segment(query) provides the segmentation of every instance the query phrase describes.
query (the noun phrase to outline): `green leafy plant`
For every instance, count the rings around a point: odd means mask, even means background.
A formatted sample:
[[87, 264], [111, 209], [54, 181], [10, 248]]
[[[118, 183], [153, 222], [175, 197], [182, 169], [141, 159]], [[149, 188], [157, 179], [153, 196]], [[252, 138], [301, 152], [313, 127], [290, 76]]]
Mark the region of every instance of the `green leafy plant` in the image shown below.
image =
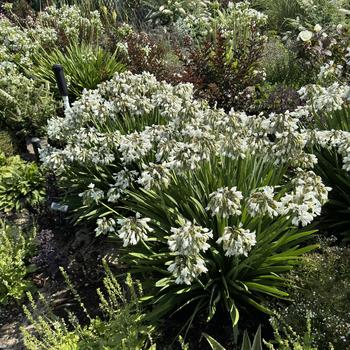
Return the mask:
[[29, 233], [25, 233], [20, 229], [1, 220], [0, 223], [0, 304], [6, 303], [12, 300], [17, 300], [21, 299], [24, 293], [31, 285], [30, 281], [27, 278], [28, 273], [32, 270], [28, 263], [28, 259], [33, 252], [34, 246], [35, 230], [33, 230]]
[[[97, 293], [100, 302], [99, 307], [102, 317], [92, 317], [86, 308], [79, 294], [74, 287], [65, 272], [61, 269], [69, 288], [88, 320], [88, 325], [81, 326], [75, 314], [69, 313], [69, 324], [62, 318], [55, 316], [52, 310], [42, 295], [38, 296], [40, 303], [36, 304], [30, 294], [29, 297], [31, 310], [24, 306], [24, 310], [35, 331], [22, 330], [26, 349], [31, 350], [43, 349], [52, 350], [78, 349], [85, 350], [112, 350], [116, 349], [125, 350], [139, 350], [144, 349], [155, 350], [155, 346], [150, 346], [153, 327], [145, 325], [145, 316], [139, 306], [138, 297], [142, 292], [140, 284], [132, 281], [129, 275], [126, 279], [126, 283], [122, 286], [110, 270], [106, 263], [104, 263], [106, 275], [103, 281], [104, 289], [98, 289]], [[40, 315], [38, 308], [42, 304], [46, 311], [44, 316]]]
[[[268, 342], [263, 341], [267, 347], [267, 349], [272, 350], [278, 349], [279, 350], [317, 350], [318, 348], [313, 346], [312, 326], [310, 317], [307, 318], [306, 325], [307, 329], [303, 336], [299, 336], [293, 331], [292, 327], [285, 325], [281, 327], [281, 325], [276, 317], [273, 317], [270, 321], [274, 331], [274, 341]], [[281, 335], [280, 328], [282, 328], [283, 335]], [[330, 345], [329, 349], [331, 350], [334, 348]], [[277, 349], [274, 345], [278, 345]]]
[[34, 163], [28, 163], [22, 160], [19, 156], [15, 156], [7, 158], [2, 154], [0, 154], [0, 210], [2, 211], [9, 212], [13, 210], [18, 211], [24, 208], [32, 209], [36, 207], [44, 200], [45, 194], [45, 179], [38, 166]]
[[[244, 333], [241, 348], [241, 350], [263, 350], [261, 336], [261, 328], [260, 325], [254, 337], [253, 342], [252, 344], [251, 342], [248, 333], [245, 329]], [[212, 350], [226, 350], [223, 346], [210, 336], [206, 334], [204, 334], [205, 337], [210, 345]]]
[[38, 53], [34, 58], [35, 65], [30, 71], [36, 78], [44, 82], [49, 82], [52, 88], [56, 89], [56, 83], [52, 67], [55, 64], [60, 64], [64, 67], [64, 71], [68, 82], [68, 88], [71, 95], [75, 97], [79, 97], [84, 89], [94, 89], [102, 82], [111, 78], [117, 72], [121, 72], [125, 70], [125, 66], [118, 57], [118, 51], [110, 53], [98, 46], [93, 46], [89, 44], [72, 44], [63, 51], [57, 48], [51, 51], [47, 52], [43, 50]]

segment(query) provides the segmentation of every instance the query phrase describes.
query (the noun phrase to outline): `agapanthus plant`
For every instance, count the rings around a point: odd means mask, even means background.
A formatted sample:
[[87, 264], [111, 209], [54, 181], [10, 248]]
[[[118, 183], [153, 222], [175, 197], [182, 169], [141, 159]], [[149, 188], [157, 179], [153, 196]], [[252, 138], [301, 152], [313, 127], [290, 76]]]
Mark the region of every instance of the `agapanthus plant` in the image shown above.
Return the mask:
[[299, 127], [299, 117], [308, 112], [303, 110], [281, 114], [249, 116], [242, 112], [211, 109], [206, 103], [194, 100], [191, 85], [172, 86], [163, 82], [158, 82], [149, 74], [135, 75], [123, 73], [100, 85], [96, 91], [84, 91], [81, 99], [75, 102], [64, 118], [52, 118], [49, 123], [49, 135], [60, 147], [50, 147], [42, 152], [43, 162], [56, 172], [70, 208], [72, 219], [97, 222], [96, 234], [109, 235], [122, 243], [121, 254], [133, 270], [147, 275], [149, 282], [160, 288], [148, 299], [154, 306], [154, 315], [167, 314], [193, 302], [197, 311], [206, 307], [210, 319], [215, 313], [217, 305], [222, 304], [231, 314], [234, 325], [238, 322], [239, 310], [251, 305], [268, 312], [263, 304], [264, 296], [287, 297], [283, 289], [285, 281], [280, 273], [290, 270], [298, 261], [300, 255], [314, 248], [303, 243], [313, 232], [298, 227], [309, 225], [319, 213], [326, 200], [328, 190], [311, 170], [317, 157], [304, 151], [312, 136]]
[[289, 113], [266, 116], [249, 116], [244, 113], [232, 111], [227, 114], [221, 110], [209, 108], [206, 103], [194, 99], [192, 86], [188, 84], [181, 84], [174, 87], [164, 82], [158, 82], [151, 74], [134, 75], [130, 73], [116, 74], [113, 79], [100, 85], [97, 90], [85, 91], [81, 99], [75, 102], [64, 118], [53, 118], [49, 121], [48, 130], [49, 138], [61, 147], [50, 147], [42, 152], [42, 161], [56, 172], [65, 193], [75, 220], [96, 219], [111, 214], [109, 207], [114, 207], [118, 201], [124, 197], [128, 188], [132, 185], [149, 188], [160, 181], [166, 185], [169, 180], [170, 171], [175, 169], [194, 168], [198, 162], [207, 159], [214, 152], [234, 159], [244, 158], [246, 153], [269, 155], [270, 160], [276, 164], [288, 163], [294, 166], [312, 167], [316, 158], [311, 154], [305, 153], [304, 149], [308, 141], [308, 134], [302, 133], [298, 128], [298, 114]]
[[[189, 305], [193, 305], [190, 322], [198, 311], [206, 311], [209, 320], [213, 317], [219, 304], [229, 312], [233, 323], [237, 324], [240, 312], [250, 305], [264, 312], [270, 312], [263, 302], [266, 295], [286, 299], [288, 295], [283, 288], [286, 282], [282, 274], [292, 269], [302, 254], [317, 247], [304, 242], [312, 235], [313, 231], [301, 228], [311, 222], [327, 199], [328, 190], [313, 172], [298, 170], [291, 176], [286, 165], [275, 166], [266, 156], [247, 155], [243, 160], [212, 154], [209, 158], [198, 162], [194, 168], [172, 170], [167, 176], [168, 182], [158, 181], [147, 189], [132, 188], [127, 191], [129, 198], [122, 201], [122, 208], [127, 207], [134, 212], [114, 226], [124, 244], [120, 254], [134, 272], [143, 274], [157, 289], [144, 299], [153, 306], [152, 318], [178, 311]], [[135, 229], [126, 235], [132, 221]], [[118, 217], [121, 212], [116, 210], [114, 215]], [[132, 233], [135, 239], [129, 240]]]
[[350, 240], [350, 232], [348, 227], [349, 219], [348, 220], [350, 200], [349, 194], [350, 188], [350, 175], [349, 177], [350, 166], [350, 86], [338, 83], [334, 83], [330, 86], [310, 85], [300, 90], [299, 92], [306, 103], [305, 109], [309, 112], [309, 124], [312, 129], [313, 151], [318, 160], [315, 170], [322, 178], [325, 183], [333, 189], [330, 195], [330, 200], [325, 208], [324, 215], [321, 221], [330, 232], [343, 235], [346, 240]]

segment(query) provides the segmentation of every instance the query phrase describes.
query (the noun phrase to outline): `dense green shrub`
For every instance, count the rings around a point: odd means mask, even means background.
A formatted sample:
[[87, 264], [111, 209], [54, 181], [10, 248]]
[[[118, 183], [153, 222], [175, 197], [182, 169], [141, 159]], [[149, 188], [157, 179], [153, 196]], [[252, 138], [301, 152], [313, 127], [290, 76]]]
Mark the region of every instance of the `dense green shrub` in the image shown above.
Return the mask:
[[271, 28], [276, 29], [280, 32], [283, 32], [295, 28], [294, 22], [297, 21], [303, 24], [308, 23], [312, 25], [318, 24], [322, 25], [337, 24], [345, 20], [344, 16], [339, 9], [346, 8], [349, 6], [347, 1], [341, 0], [331, 1], [333, 0], [304, 1], [306, 0], [254, 0], [253, 2], [255, 6], [264, 11], [269, 17], [269, 24]]
[[30, 270], [28, 264], [28, 259], [33, 252], [34, 246], [35, 230], [27, 234], [20, 229], [1, 220], [0, 223], [0, 305], [8, 302], [12, 300], [17, 300], [21, 298], [26, 290], [30, 287], [31, 283], [26, 277]]
[[296, 287], [290, 289], [291, 304], [287, 306], [283, 305], [279, 311], [284, 321], [294, 329], [297, 334], [302, 335], [303, 333], [300, 320], [304, 318], [306, 314], [309, 314], [313, 325], [313, 332], [314, 341], [320, 350], [328, 349], [328, 344], [332, 343], [337, 350], [348, 349], [350, 330], [349, 314], [350, 260], [350, 249], [343, 247], [329, 246], [323, 242], [321, 251], [316, 253], [309, 254], [303, 258], [303, 263], [290, 277], [291, 281]]
[[[63, 350], [67, 349], [96, 350], [112, 350], [116, 349], [127, 350], [156, 349], [150, 346], [153, 327], [145, 325], [145, 316], [138, 303], [138, 296], [142, 292], [140, 284], [133, 282], [128, 275], [125, 285], [121, 286], [105, 263], [106, 274], [104, 281], [104, 290], [97, 289], [97, 294], [100, 302], [99, 309], [103, 317], [91, 316], [82, 301], [80, 296], [68, 279], [67, 275], [63, 272], [70, 289], [89, 321], [88, 325], [84, 326], [80, 325], [75, 314], [69, 313], [69, 323], [62, 318], [55, 316], [47, 302], [40, 296], [40, 303], [36, 304], [30, 295], [31, 310], [24, 306], [25, 312], [33, 328], [32, 332], [23, 328], [24, 342], [27, 350]], [[45, 315], [41, 315], [38, 306], [44, 303]]]
[[40, 203], [44, 200], [45, 192], [45, 179], [38, 166], [34, 163], [28, 163], [20, 159], [19, 155], [7, 158], [2, 154], [0, 154], [0, 210], [2, 211], [9, 212], [13, 210], [18, 211], [24, 208], [32, 209], [39, 206]]

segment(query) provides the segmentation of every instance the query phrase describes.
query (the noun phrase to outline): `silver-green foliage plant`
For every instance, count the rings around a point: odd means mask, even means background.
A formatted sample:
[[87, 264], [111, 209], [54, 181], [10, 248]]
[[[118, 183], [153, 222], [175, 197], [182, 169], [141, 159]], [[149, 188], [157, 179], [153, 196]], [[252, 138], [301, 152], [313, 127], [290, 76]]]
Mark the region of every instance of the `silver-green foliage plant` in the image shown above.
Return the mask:
[[1, 127], [12, 131], [18, 137], [22, 139], [26, 136], [37, 135], [41, 135], [45, 133], [46, 122], [48, 118], [55, 114], [56, 110], [56, 104], [50, 91], [47, 85], [29, 78], [25, 75], [11, 62], [4, 61], [0, 63], [0, 123]]
[[[150, 345], [153, 328], [145, 324], [145, 316], [139, 306], [138, 298], [142, 292], [140, 284], [131, 280], [130, 276], [126, 277], [126, 282], [123, 286], [119, 283], [106, 264], [104, 264], [106, 272], [104, 280], [104, 290], [98, 289], [97, 293], [100, 302], [99, 307], [102, 317], [95, 317], [90, 315], [77, 291], [75, 290], [66, 273], [62, 270], [69, 288], [80, 305], [83, 312], [89, 321], [88, 325], [81, 326], [75, 314], [69, 313], [68, 321], [54, 315], [52, 310], [41, 294], [39, 297], [40, 304], [35, 302], [29, 293], [30, 308], [24, 307], [25, 313], [33, 328], [31, 331], [22, 329], [26, 349], [31, 350], [81, 350], [112, 350], [116, 349], [127, 350], [156, 349]], [[39, 304], [46, 312], [40, 315]]]
[[0, 154], [0, 211], [8, 212], [13, 211], [20, 211], [21, 209], [28, 208], [32, 209], [37, 207], [41, 204], [45, 197], [45, 179], [37, 164], [23, 161], [19, 156], [6, 157], [2, 154]]
[[32, 230], [29, 234], [24, 232], [20, 229], [1, 220], [0, 223], [0, 305], [11, 301], [21, 299], [24, 293], [31, 285], [30, 281], [28, 280], [27, 275], [30, 270], [28, 262], [29, 257], [33, 252], [34, 246], [35, 230]]

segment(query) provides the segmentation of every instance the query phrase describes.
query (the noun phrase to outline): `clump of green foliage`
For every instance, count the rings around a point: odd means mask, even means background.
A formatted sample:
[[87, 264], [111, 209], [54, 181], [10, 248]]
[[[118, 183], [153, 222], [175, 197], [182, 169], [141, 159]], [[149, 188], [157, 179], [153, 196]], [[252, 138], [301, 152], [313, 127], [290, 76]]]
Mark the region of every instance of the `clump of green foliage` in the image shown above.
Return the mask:
[[[253, 342], [251, 342], [248, 334], [245, 330], [243, 337], [243, 341], [240, 349], [243, 350], [263, 350], [261, 336], [261, 327], [260, 325], [254, 337]], [[204, 335], [208, 342], [212, 350], [229, 350], [227, 349], [226, 349], [212, 337], [206, 334], [204, 334]]]
[[44, 82], [50, 82], [52, 89], [56, 89], [56, 82], [52, 67], [55, 64], [60, 64], [63, 66], [68, 82], [69, 93], [74, 97], [79, 97], [84, 89], [95, 89], [99, 83], [111, 79], [116, 72], [120, 73], [125, 70], [125, 65], [121, 62], [121, 58], [117, 50], [112, 53], [105, 50], [100, 47], [89, 44], [77, 44], [75, 43], [70, 45], [63, 51], [57, 48], [49, 52], [42, 50], [34, 57], [35, 64], [30, 72], [38, 79]]
[[12, 300], [18, 300], [22, 297], [24, 293], [31, 285], [30, 281], [26, 277], [30, 271], [30, 267], [27, 263], [29, 256], [33, 253], [34, 246], [35, 230], [33, 230], [28, 234], [17, 228], [8, 224], [4, 221], [0, 221], [0, 304], [4, 304]]
[[[106, 275], [103, 281], [105, 290], [97, 289], [97, 293], [100, 301], [99, 307], [102, 317], [90, 315], [77, 291], [72, 284], [65, 271], [61, 269], [68, 286], [89, 322], [85, 327], [80, 324], [75, 314], [69, 313], [68, 322], [54, 315], [52, 310], [42, 295], [39, 295], [39, 304], [35, 303], [32, 297], [29, 293], [30, 308], [24, 307], [25, 314], [33, 327], [33, 332], [23, 329], [24, 343], [27, 350], [63, 350], [67, 349], [86, 350], [112, 350], [116, 349], [127, 350], [155, 349], [150, 338], [154, 327], [145, 325], [145, 316], [139, 306], [138, 298], [142, 293], [142, 286], [131, 279], [130, 275], [127, 276], [124, 287], [119, 283], [105, 262], [104, 263]], [[38, 307], [41, 303], [45, 310], [45, 314], [39, 312]]]
[[19, 211], [24, 208], [28, 208], [31, 209], [39, 206], [40, 203], [44, 200], [45, 194], [45, 179], [38, 166], [34, 163], [29, 163], [24, 161], [18, 156], [14, 156], [7, 158], [4, 154], [0, 154], [0, 211], [8, 212], [15, 211]]

